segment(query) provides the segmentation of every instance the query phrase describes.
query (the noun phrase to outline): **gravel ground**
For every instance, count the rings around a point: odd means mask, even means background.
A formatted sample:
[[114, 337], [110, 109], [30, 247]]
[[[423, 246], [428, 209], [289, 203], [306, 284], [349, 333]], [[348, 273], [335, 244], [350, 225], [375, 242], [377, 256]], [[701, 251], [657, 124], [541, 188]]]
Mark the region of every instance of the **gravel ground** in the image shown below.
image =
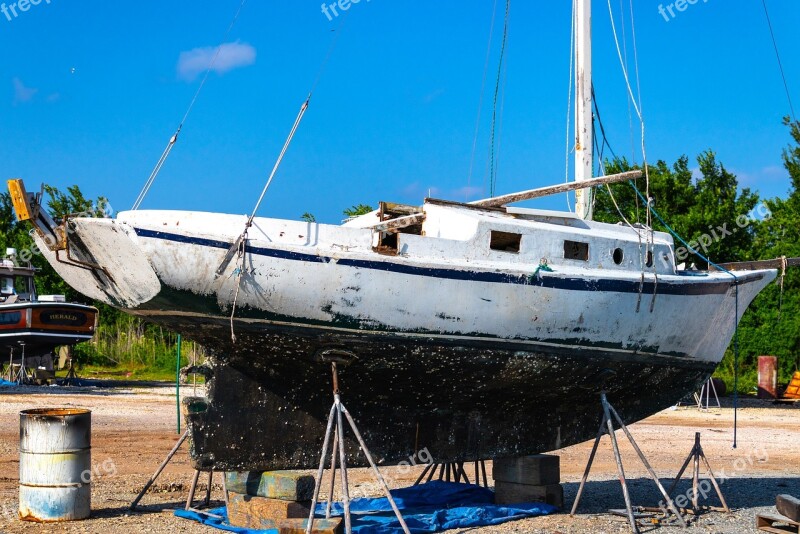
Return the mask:
[[[172, 511], [185, 502], [192, 473], [185, 450], [178, 454], [143, 502], [139, 513], [128, 512], [128, 505], [177, 440], [174, 390], [167, 388], [121, 388], [106, 389], [88, 388], [0, 388], [0, 532], [10, 534], [47, 532], [112, 534], [134, 532], [162, 534], [185, 533], [210, 533], [218, 531], [173, 517]], [[692, 522], [692, 532], [733, 534], [755, 532], [755, 514], [774, 511], [775, 496], [780, 493], [800, 494], [800, 408], [776, 405], [747, 399], [739, 413], [739, 447], [731, 448], [733, 410], [728, 407], [702, 412], [692, 408], [670, 409], [630, 427], [636, 440], [666, 485], [670, 476], [674, 476], [691, 449], [695, 432], [702, 432], [702, 445], [717, 475], [725, 478], [721, 488], [734, 513], [707, 512]], [[93, 513], [90, 521], [45, 525], [16, 521], [18, 477], [18, 416], [19, 410], [47, 406], [85, 407], [93, 410]], [[480, 533], [630, 533], [625, 518], [610, 516], [607, 510], [624, 506], [607, 437], [600, 448], [576, 517], [563, 514], [471, 530]], [[627, 441], [619, 436], [634, 505], [655, 506], [662, 499]], [[591, 446], [591, 442], [560, 450], [566, 504], [571, 507]], [[395, 467], [383, 470], [393, 487], [406, 486], [414, 482], [419, 470], [403, 474]], [[369, 472], [354, 469], [352, 484], [369, 494], [375, 491]], [[674, 525], [646, 525], [641, 531], [677, 531]], [[219, 479], [212, 486], [212, 499], [222, 499]], [[183, 388], [181, 393], [193, 395], [192, 387]], [[708, 499], [710, 504], [717, 505], [716, 497]], [[681, 487], [684, 492], [689, 484], [688, 480]]]

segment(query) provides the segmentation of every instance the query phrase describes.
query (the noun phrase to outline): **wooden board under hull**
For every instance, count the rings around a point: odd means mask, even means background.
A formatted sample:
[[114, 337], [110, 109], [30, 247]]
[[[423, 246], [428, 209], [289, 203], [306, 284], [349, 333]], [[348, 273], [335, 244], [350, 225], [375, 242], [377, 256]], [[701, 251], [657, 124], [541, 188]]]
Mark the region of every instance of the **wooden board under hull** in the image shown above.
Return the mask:
[[[386, 337], [321, 335], [316, 331], [265, 331], [237, 323], [237, 344], [231, 344], [229, 324], [207, 321], [193, 329], [184, 324], [178, 329], [195, 332], [194, 338], [214, 348], [217, 355], [211, 358], [208, 402], [194, 402], [189, 417], [192, 433], [192, 457], [197, 467], [231, 471], [312, 468], [317, 466], [332, 396], [330, 366], [315, 357], [322, 349], [336, 347], [353, 351], [358, 358], [339, 372], [344, 402], [355, 418], [374, 456], [386, 465], [407, 460], [425, 448], [437, 462], [524, 455], [557, 449], [593, 438], [601, 417], [598, 394], [604, 383], [612, 402], [629, 423], [669, 407], [709, 377], [714, 364], [685, 358], [633, 354], [599, 348], [559, 348], [548, 344], [522, 343], [516, 346], [434, 339], [410, 342]], [[347, 436], [350, 465], [365, 465], [352, 436]]]

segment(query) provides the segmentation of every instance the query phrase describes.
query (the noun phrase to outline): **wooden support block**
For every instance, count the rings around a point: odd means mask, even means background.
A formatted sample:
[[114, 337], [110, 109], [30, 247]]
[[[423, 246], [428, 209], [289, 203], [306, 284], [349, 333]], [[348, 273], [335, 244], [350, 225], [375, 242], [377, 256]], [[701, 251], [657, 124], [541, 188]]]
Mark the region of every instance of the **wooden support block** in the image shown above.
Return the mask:
[[294, 518], [307, 518], [310, 512], [310, 502], [295, 502], [284, 500], [272, 499], [256, 496], [244, 495], [229, 491], [228, 518], [231, 525], [236, 527], [260, 530], [276, 529], [281, 521]]
[[776, 506], [778, 513], [779, 513], [795, 522], [800, 522], [800, 500], [788, 494], [778, 495], [776, 501]]
[[784, 534], [788, 533], [793, 534], [800, 534], [800, 523], [795, 522], [785, 517], [780, 517], [758, 514], [756, 517], [756, 526], [758, 530], [778, 534]]
[[495, 481], [495, 503], [502, 505], [525, 503], [537, 502], [549, 504], [557, 507], [562, 508], [564, 503], [564, 496], [563, 487], [559, 484], [541, 485], [539, 486], [513, 483], [509, 482]]
[[268, 472], [229, 472], [225, 474], [228, 490], [239, 494], [291, 501], [308, 501], [312, 499], [315, 485], [315, 478], [305, 472], [299, 471], [272, 471]]
[[507, 482], [537, 486], [543, 486], [560, 483], [560, 457], [553, 455], [534, 455], [525, 457], [509, 458], [494, 458], [492, 475], [495, 481]]
[[[338, 534], [342, 532], [342, 525], [343, 523], [341, 518], [332, 518], [330, 519], [315, 519], [311, 533], [317, 534]], [[305, 534], [309, 520], [307, 519], [288, 519], [280, 522], [278, 528], [280, 534]]]

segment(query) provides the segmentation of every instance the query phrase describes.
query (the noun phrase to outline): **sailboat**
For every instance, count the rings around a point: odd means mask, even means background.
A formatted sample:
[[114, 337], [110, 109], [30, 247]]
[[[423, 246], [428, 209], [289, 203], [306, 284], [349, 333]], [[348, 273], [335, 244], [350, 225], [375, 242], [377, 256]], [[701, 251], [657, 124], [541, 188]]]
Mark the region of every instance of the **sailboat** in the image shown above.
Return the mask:
[[[115, 219], [71, 218], [58, 225], [40, 207], [41, 197], [27, 193], [21, 181], [9, 182], [18, 217], [34, 222], [36, 242], [57, 272], [81, 293], [174, 331], [207, 347], [213, 355], [199, 372], [207, 376], [208, 396], [187, 405], [196, 467], [231, 471], [316, 467], [331, 398], [330, 357], [338, 362], [342, 390], [374, 455], [385, 465], [403, 461], [426, 448], [439, 463], [532, 454], [565, 447], [594, 437], [599, 414], [599, 394], [602, 389], [627, 421], [636, 421], [668, 407], [706, 381], [720, 361], [747, 306], [778, 273], [771, 269], [736, 272], [679, 270], [672, 236], [641, 225], [609, 225], [591, 220], [591, 186], [638, 177], [638, 173], [592, 178], [591, 1], [577, 0], [576, 73], [576, 182], [469, 203], [427, 198], [418, 206], [381, 202], [378, 210], [338, 225], [202, 212], [141, 210], [119, 213]], [[575, 189], [577, 212], [546, 211], [513, 206], [518, 201]], [[355, 441], [347, 441], [349, 465], [364, 465]]]

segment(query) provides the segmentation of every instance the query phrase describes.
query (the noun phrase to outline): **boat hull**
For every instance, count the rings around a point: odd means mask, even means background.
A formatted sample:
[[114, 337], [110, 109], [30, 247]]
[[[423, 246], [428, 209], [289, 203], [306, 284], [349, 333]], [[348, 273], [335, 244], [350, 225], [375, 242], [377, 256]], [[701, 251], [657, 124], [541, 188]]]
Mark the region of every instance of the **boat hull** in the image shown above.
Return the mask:
[[[437, 461], [459, 461], [533, 454], [564, 447], [593, 438], [600, 420], [599, 391], [606, 390], [612, 403], [629, 423], [668, 407], [706, 380], [714, 368], [714, 363], [656, 355], [641, 355], [597, 348], [561, 347], [538, 343], [496, 344], [478, 341], [468, 342], [430, 338], [409, 340], [385, 335], [348, 335], [333, 331], [278, 328], [236, 321], [236, 350], [223, 354], [220, 340], [230, 339], [230, 325], [219, 319], [162, 317], [154, 319], [184, 333], [217, 349], [204, 370], [208, 377], [208, 399], [190, 399], [188, 417], [192, 432], [192, 455], [197, 468], [223, 470], [259, 470], [317, 467], [328, 413], [333, 400], [330, 367], [319, 355], [330, 348], [351, 351], [356, 358], [339, 368], [342, 400], [354, 416], [375, 458], [386, 465], [404, 461], [424, 450]], [[347, 438], [348, 464], [365, 465], [351, 433]]]
[[[256, 218], [240, 260], [224, 260], [244, 222], [235, 216], [173, 212], [133, 213], [114, 220], [70, 219], [70, 256], [84, 262], [77, 266], [66, 264], [42, 247], [49, 261], [68, 282], [82, 292], [179, 333], [213, 351], [207, 367], [208, 400], [192, 400], [187, 409], [193, 437], [192, 456], [198, 467], [220, 470], [260, 470], [316, 467], [332, 398], [331, 369], [319, 356], [330, 350], [354, 355], [341, 371], [342, 396], [375, 456], [383, 464], [399, 463], [425, 448], [438, 462], [524, 455], [562, 448], [594, 437], [599, 421], [599, 394], [604, 388], [622, 416], [630, 423], [669, 407], [704, 381], [721, 359], [748, 304], [777, 274], [771, 270], [737, 273], [675, 273], [669, 244], [664, 241], [651, 271], [624, 264], [613, 268], [604, 256], [616, 247], [631, 261], [645, 257], [633, 230], [610, 225], [590, 228], [510, 221], [500, 222], [491, 214], [481, 214], [471, 238], [455, 239], [402, 234], [394, 256], [372, 248], [372, 231]], [[490, 232], [515, 229], [528, 232], [518, 253], [487, 251]], [[570, 239], [591, 242], [589, 262], [567, 258]], [[364, 464], [350, 435], [347, 446], [351, 466]], [[426, 232], [439, 235], [450, 227], [426, 227]], [[436, 207], [428, 207], [428, 222], [434, 221]], [[474, 215], [470, 210], [441, 217]], [[87, 271], [86, 263], [103, 267]]]

